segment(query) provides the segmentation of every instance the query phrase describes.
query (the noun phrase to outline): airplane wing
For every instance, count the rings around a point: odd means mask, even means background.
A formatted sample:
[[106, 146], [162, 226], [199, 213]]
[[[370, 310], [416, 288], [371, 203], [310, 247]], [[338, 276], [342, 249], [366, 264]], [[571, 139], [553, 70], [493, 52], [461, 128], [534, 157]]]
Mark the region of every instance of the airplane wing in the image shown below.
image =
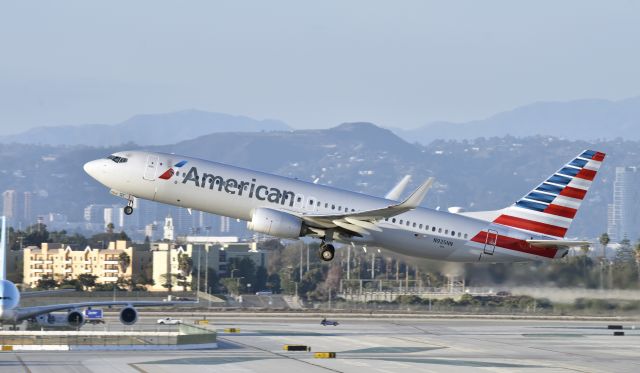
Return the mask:
[[592, 244], [587, 241], [582, 241], [560, 240], [526, 240], [526, 242], [533, 246], [541, 248], [553, 248], [564, 247], [568, 248], [573, 247], [578, 247]]
[[382, 231], [374, 222], [382, 219], [389, 218], [414, 209], [420, 205], [433, 183], [434, 179], [430, 177], [421, 185], [406, 199], [401, 203], [390, 205], [384, 208], [357, 212], [338, 214], [302, 214], [296, 215], [304, 220], [311, 230], [318, 234], [322, 234], [323, 229], [340, 228], [350, 234], [359, 236], [368, 235], [370, 230]]
[[27, 307], [22, 307], [15, 310], [17, 320], [20, 321], [34, 317], [43, 314], [59, 311], [66, 311], [88, 307], [106, 307], [119, 306], [146, 307], [161, 306], [185, 304], [193, 304], [198, 302], [196, 301], [98, 301], [96, 302], [85, 302], [61, 304]]
[[411, 179], [411, 175], [406, 175], [385, 195], [384, 199], [394, 200], [398, 200], [406, 188], [406, 187]]

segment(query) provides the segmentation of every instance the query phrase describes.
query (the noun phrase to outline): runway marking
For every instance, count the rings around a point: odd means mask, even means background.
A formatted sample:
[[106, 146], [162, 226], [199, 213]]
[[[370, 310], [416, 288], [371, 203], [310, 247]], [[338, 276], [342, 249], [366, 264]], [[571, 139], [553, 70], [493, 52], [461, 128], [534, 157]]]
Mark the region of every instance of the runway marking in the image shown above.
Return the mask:
[[16, 356], [17, 359], [20, 363], [24, 369], [26, 373], [32, 373], [32, 371], [30, 369], [23, 360], [17, 353]]
[[317, 364], [313, 363], [280, 353], [277, 353], [269, 350], [254, 346], [239, 342], [230, 340], [226, 338], [218, 337], [219, 340], [223, 340], [229, 343], [242, 345], [243, 346], [264, 352], [277, 356], [296, 361], [323, 369], [339, 373], [345, 373], [336, 369], [330, 368]]
[[128, 365], [135, 370], [141, 373], [148, 373], [148, 372], [138, 366], [137, 367], [137, 363], [130, 363], [126, 365]]

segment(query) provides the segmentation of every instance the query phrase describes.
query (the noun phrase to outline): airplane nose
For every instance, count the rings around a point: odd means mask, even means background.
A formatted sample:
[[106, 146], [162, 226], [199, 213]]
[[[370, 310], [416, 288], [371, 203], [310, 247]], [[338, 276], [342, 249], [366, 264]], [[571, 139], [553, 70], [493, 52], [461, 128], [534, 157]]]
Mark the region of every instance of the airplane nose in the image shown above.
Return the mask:
[[102, 160], [92, 160], [94, 161], [87, 162], [83, 167], [85, 172], [89, 175], [94, 178], [97, 178], [103, 169], [104, 164], [103, 164]]

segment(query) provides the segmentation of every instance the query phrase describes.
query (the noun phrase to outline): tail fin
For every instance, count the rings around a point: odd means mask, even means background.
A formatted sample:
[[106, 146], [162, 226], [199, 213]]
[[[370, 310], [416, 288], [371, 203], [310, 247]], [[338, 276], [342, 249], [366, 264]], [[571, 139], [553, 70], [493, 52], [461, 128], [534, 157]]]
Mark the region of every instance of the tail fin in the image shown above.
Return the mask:
[[469, 215], [487, 219], [495, 223], [528, 231], [560, 238], [564, 237], [597, 173], [605, 157], [604, 153], [591, 150], [586, 150], [571, 161], [510, 207], [496, 211], [492, 214], [482, 213], [470, 213]]

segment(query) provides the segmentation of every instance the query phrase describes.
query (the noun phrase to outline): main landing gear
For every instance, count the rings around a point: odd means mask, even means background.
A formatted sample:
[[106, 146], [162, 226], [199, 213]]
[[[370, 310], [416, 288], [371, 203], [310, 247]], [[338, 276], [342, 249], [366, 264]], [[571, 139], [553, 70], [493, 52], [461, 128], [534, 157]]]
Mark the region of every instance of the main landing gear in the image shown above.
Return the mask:
[[335, 253], [335, 249], [333, 245], [332, 244], [328, 244], [323, 241], [320, 246], [319, 250], [319, 254], [320, 258], [324, 261], [331, 261], [334, 257]]
[[132, 214], [134, 209], [133, 208], [133, 201], [129, 199], [128, 204], [125, 208], [124, 206], [124, 212], [126, 215], [130, 215]]

